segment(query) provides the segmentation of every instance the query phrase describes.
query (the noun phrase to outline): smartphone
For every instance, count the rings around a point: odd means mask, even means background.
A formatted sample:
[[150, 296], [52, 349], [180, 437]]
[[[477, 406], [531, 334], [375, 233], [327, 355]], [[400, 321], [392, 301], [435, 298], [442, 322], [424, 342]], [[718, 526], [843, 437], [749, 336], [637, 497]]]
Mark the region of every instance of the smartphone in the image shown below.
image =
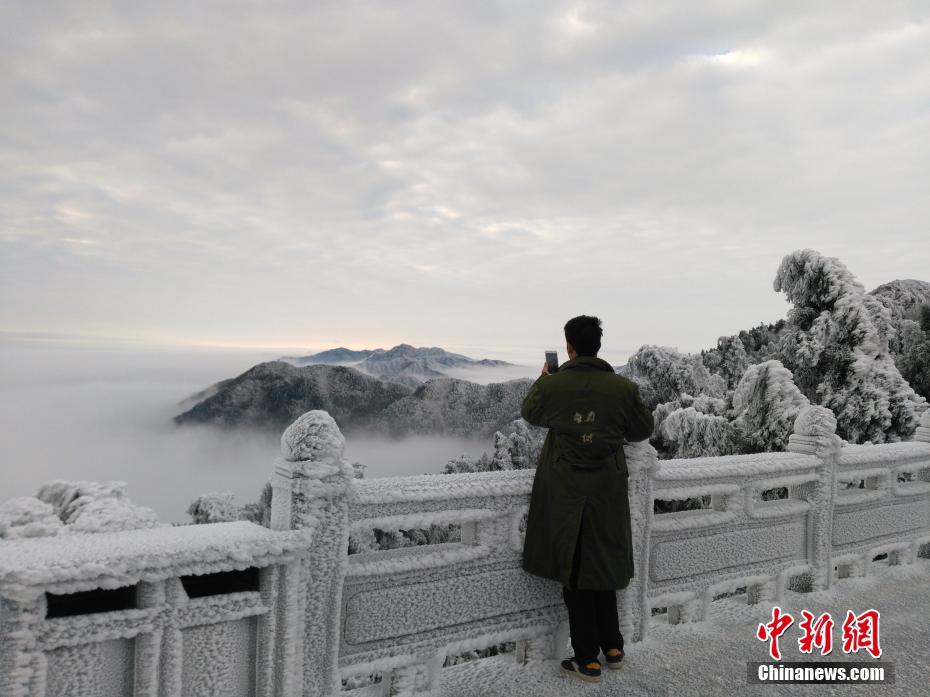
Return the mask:
[[558, 365], [557, 352], [553, 350], [549, 351], [545, 351], [545, 358], [549, 373], [555, 373], [558, 369]]

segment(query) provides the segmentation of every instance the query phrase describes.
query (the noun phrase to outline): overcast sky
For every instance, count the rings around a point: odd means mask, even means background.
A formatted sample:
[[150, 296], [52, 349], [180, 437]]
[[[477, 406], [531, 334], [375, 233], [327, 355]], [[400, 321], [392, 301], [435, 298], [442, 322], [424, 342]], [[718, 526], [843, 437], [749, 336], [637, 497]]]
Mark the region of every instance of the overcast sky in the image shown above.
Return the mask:
[[584, 312], [604, 319], [606, 357], [618, 361], [645, 342], [696, 350], [713, 344], [717, 336], [785, 316], [787, 305], [771, 284], [783, 254], [805, 246], [842, 259], [867, 288], [895, 278], [930, 278], [930, 3], [900, 2], [486, 2], [23, 2], [4, 2], [0, 11], [0, 321], [7, 336], [49, 334], [118, 340], [263, 348], [387, 347], [400, 342], [468, 349], [475, 356], [529, 356], [560, 344], [564, 320]]

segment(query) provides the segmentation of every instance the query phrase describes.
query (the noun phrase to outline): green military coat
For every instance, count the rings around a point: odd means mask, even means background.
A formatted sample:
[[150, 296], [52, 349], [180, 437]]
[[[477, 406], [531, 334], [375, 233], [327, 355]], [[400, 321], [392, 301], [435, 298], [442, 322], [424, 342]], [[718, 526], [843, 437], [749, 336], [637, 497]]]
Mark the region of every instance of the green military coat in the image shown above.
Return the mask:
[[610, 364], [598, 357], [578, 356], [561, 365], [555, 374], [540, 376], [531, 387], [522, 405], [521, 414], [528, 423], [549, 428], [535, 474], [526, 529], [522, 567], [529, 573], [557, 581], [568, 587], [578, 532], [582, 529], [582, 545], [577, 587], [584, 589], [617, 590], [626, 587], [634, 574], [633, 552], [628, 493], [628, 473], [622, 444], [650, 438], [653, 430], [653, 415], [643, 404], [635, 383], [615, 372]]

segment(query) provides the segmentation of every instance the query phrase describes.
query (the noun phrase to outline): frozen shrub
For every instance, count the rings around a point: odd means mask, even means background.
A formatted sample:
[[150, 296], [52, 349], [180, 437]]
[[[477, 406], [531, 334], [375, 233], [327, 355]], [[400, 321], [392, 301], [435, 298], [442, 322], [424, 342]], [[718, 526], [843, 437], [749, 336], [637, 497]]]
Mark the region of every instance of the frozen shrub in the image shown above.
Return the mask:
[[705, 414], [699, 412], [692, 406], [674, 411], [663, 422], [663, 436], [671, 444], [673, 457], [686, 458], [734, 454], [740, 452], [740, 434], [738, 428], [724, 417]]
[[118, 481], [104, 482], [54, 480], [40, 486], [37, 498], [49, 504], [62, 523], [80, 532], [101, 532], [155, 527], [158, 523], [157, 514], [149, 508], [138, 506], [130, 501], [125, 482]]
[[203, 524], [234, 521], [240, 518], [240, 510], [231, 491], [211, 492], [200, 495], [189, 505], [188, 512], [195, 524]]
[[739, 382], [733, 396], [733, 408], [738, 426], [743, 434], [745, 450], [750, 452], [783, 451], [793, 430], [795, 419], [803, 408], [809, 406], [809, 401], [794, 384], [792, 374], [778, 360], [771, 360], [763, 363], [750, 366]]
[[649, 345], [643, 345], [629, 360], [628, 367], [632, 375], [648, 381], [654, 392], [656, 404], [672, 401], [685, 393], [693, 395], [704, 394], [714, 397], [723, 397], [727, 391], [725, 381], [719, 376], [710, 373], [699, 355], [683, 354], [674, 348]]
[[128, 498], [110, 497], [103, 497], [91, 501], [82, 507], [69, 526], [73, 531], [89, 533], [109, 532], [156, 527], [158, 523], [157, 514], [150, 509], [135, 505]]
[[20, 497], [11, 499], [0, 505], [0, 538], [9, 539], [27, 537], [40, 537], [58, 534], [62, 527], [62, 523], [50, 504], [33, 497]]

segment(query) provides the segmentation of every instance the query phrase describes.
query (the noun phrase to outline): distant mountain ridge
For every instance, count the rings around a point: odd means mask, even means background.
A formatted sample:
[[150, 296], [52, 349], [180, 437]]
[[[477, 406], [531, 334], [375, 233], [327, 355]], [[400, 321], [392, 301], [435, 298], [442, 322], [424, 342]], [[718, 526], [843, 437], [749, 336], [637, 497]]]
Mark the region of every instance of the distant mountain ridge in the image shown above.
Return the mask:
[[202, 392], [204, 398], [173, 419], [176, 424], [207, 424], [230, 428], [245, 427], [281, 430], [306, 411], [313, 409], [323, 409], [329, 412], [342, 428], [370, 427], [372, 418], [390, 404], [410, 394], [413, 390], [400, 384], [372, 377], [350, 367], [325, 365], [294, 366], [282, 361], [271, 361], [256, 365], [237, 377], [222, 381]]
[[445, 375], [447, 370], [495, 368], [514, 365], [502, 360], [472, 358], [436, 347], [417, 347], [407, 344], [400, 344], [386, 350], [381, 348], [356, 350], [340, 347], [305, 356], [286, 357], [254, 366], [237, 377], [225, 379], [183, 400], [179, 405], [184, 411], [173, 418], [176, 424], [207, 424], [230, 428], [248, 427], [281, 430], [306, 411], [317, 408], [327, 410], [344, 430], [361, 429], [395, 435], [409, 434], [490, 435], [519, 417], [520, 405], [532, 381], [527, 378], [487, 384], [481, 384]]
[[528, 377], [484, 385], [464, 380], [445, 377], [427, 381], [411, 394], [387, 406], [379, 417], [380, 427], [392, 435], [404, 435], [409, 433], [454, 435], [459, 436], [489, 436], [505, 427], [520, 416], [521, 405], [533, 381]]
[[298, 367], [283, 361], [272, 361], [257, 365], [235, 378], [227, 379], [201, 392], [206, 397], [173, 419], [176, 424], [207, 424], [230, 428], [249, 427], [281, 431], [300, 415], [311, 409], [326, 409], [343, 430], [363, 429], [398, 436], [409, 434], [431, 434], [488, 436], [520, 417], [520, 406], [533, 380], [526, 378], [484, 385], [468, 381], [445, 377], [430, 380], [415, 389], [397, 382], [368, 375], [352, 367], [337, 365], [309, 365]]
[[343, 347], [327, 350], [314, 354], [301, 357], [282, 357], [280, 360], [291, 362], [295, 365], [320, 364], [333, 364], [362, 361], [376, 351], [381, 351], [384, 349], [370, 349], [354, 350]]
[[439, 347], [417, 347], [403, 343], [388, 349], [370, 349], [354, 350], [340, 347], [305, 356], [293, 357], [283, 357], [279, 360], [298, 367], [310, 365], [346, 365], [372, 376], [379, 377], [415, 387], [430, 379], [447, 376], [445, 371], [449, 369], [495, 367], [513, 365], [505, 361], [485, 358], [478, 360], [459, 354], [449, 352]]

